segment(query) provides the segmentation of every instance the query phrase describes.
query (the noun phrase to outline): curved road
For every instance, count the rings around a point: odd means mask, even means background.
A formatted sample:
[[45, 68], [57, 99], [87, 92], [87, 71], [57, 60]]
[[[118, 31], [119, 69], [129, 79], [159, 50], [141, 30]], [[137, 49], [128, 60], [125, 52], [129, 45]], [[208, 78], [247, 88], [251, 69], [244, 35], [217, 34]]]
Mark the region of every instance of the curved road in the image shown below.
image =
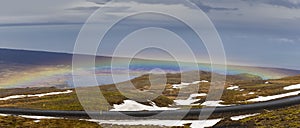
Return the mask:
[[[211, 112], [216, 113], [237, 112], [243, 112], [260, 110], [267, 109], [271, 109], [289, 106], [293, 105], [300, 104], [300, 96], [295, 96], [297, 97], [293, 97], [275, 100], [271, 101], [255, 103], [253, 104], [241, 105], [222, 107], [218, 107], [213, 111], [213, 109], [211, 108], [194, 109], [190, 110], [176, 110], [164, 111], [164, 119], [169, 119], [173, 117], [187, 113], [187, 117], [190, 116], [198, 116], [200, 112]], [[0, 113], [4, 114], [23, 115], [45, 116], [61, 117], [80, 118], [89, 118], [89, 115], [93, 116], [97, 116], [100, 112], [88, 112], [88, 113], [84, 111], [66, 111], [44, 110], [35, 110], [29, 109], [7, 108], [0, 108]], [[121, 113], [136, 117], [137, 118], [141, 118], [161, 113], [163, 111], [142, 111], [134, 112], [126, 111], [128, 112], [123, 112]], [[101, 112], [101, 119], [105, 118], [106, 119], [115, 119], [119, 118], [124, 119], [124, 117], [128, 117], [129, 116], [125, 116], [121, 117], [119, 112], [116, 112], [105, 111]]]

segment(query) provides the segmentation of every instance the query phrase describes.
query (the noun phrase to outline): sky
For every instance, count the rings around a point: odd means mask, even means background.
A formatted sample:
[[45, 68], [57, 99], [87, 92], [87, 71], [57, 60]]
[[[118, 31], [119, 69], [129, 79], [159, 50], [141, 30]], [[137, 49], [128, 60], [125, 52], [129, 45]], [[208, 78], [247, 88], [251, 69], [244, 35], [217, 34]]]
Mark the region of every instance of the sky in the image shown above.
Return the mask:
[[[280, 67], [294, 69], [300, 69], [300, 37], [300, 0], [189, 0], [195, 5], [205, 12], [215, 26], [223, 42], [227, 60], [229, 64], [235, 64], [261, 66]], [[181, 0], [124, 0], [120, 1], [100, 0], [28, 0], [24, 1], [14, 0], [1, 0], [0, 9], [0, 47], [5, 48], [72, 53], [78, 34], [85, 23], [92, 14], [99, 9], [104, 9], [105, 17], [97, 24], [104, 25], [110, 23], [113, 18], [117, 18], [134, 11], [139, 8], [166, 8], [175, 12], [179, 15], [189, 16], [192, 22], [197, 10], [189, 5], [182, 4]], [[186, 39], [188, 43], [195, 55], [199, 60], [208, 61], [208, 55], [205, 47], [186, 26], [175, 20], [169, 17], [148, 14], [135, 16], [117, 24], [112, 29], [103, 42], [99, 49], [99, 55], [112, 55], [114, 49], [125, 34], [142, 27], [153, 26], [165, 28], [181, 33], [182, 38]], [[141, 52], [141, 56], [147, 56], [151, 58], [167, 56], [164, 51], [154, 50], [146, 50]], [[170, 47], [174, 47], [176, 50], [176, 45], [172, 45], [173, 40], [169, 40]], [[167, 40], [162, 36], [157, 36], [158, 39]], [[114, 2], [111, 4], [107, 5], [108, 2]], [[100, 27], [94, 29], [102, 29]], [[87, 39], [87, 46], [89, 41]]]

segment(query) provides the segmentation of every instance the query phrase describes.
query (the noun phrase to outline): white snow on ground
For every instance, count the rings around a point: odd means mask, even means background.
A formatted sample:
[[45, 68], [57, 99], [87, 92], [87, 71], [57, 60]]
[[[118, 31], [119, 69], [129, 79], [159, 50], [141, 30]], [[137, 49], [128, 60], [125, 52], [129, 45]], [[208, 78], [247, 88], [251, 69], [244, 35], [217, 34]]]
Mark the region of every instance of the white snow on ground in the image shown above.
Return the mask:
[[[30, 119], [35, 119], [33, 122], [37, 123], [40, 122], [41, 119], [62, 119], [64, 118], [54, 117], [40, 116], [35, 116], [21, 115], [17, 115], [17, 116]], [[9, 114], [0, 114], [0, 116], [5, 116], [3, 117], [8, 116], [12, 116]]]
[[36, 116], [22, 115], [17, 115], [20, 117], [31, 119], [37, 119], [35, 120], [46, 119], [60, 119], [62, 118], [55, 117], [41, 116]]
[[40, 122], [40, 120], [34, 120], [35, 124], [36, 123]]
[[201, 80], [201, 83], [208, 83], [210, 81], [205, 80]]
[[204, 93], [199, 93], [201, 94], [191, 94], [188, 99], [184, 100], [174, 100], [175, 104], [178, 105], [200, 105], [198, 104], [193, 104], [193, 103], [198, 101], [201, 99], [195, 99], [196, 97], [201, 96], [205, 96], [208, 94]]
[[289, 90], [300, 89], [300, 84], [295, 84], [297, 85], [292, 85], [282, 88], [285, 90]]
[[189, 98], [187, 99], [191, 99], [202, 96], [207, 96], [207, 94], [205, 93], [200, 93], [198, 94], [191, 94]]
[[219, 103], [223, 102], [225, 101], [220, 100], [218, 101], [206, 101], [201, 104], [203, 106], [231, 106], [229, 105], [224, 105]]
[[54, 95], [65, 94], [73, 92], [72, 90], [66, 90], [68, 91], [60, 92], [54, 92], [39, 94], [25, 95], [15, 95], [2, 98], [0, 98], [0, 100], [7, 100], [20, 98], [33, 97], [41, 97], [45, 96]]
[[255, 92], [250, 92], [247, 94], [251, 95], [255, 94]]
[[0, 114], [0, 116], [5, 116], [3, 117], [7, 116], [11, 116], [8, 114]]
[[268, 96], [260, 96], [257, 98], [247, 100], [247, 101], [254, 102], [267, 101], [277, 99], [286, 97], [291, 96], [295, 96], [299, 94], [300, 94], [300, 91], [294, 91], [296, 92], [291, 92], [283, 94]]
[[239, 120], [250, 117], [255, 116], [260, 114], [261, 113], [257, 113], [253, 114], [243, 115], [238, 116], [234, 116], [229, 119], [236, 121]]
[[241, 92], [246, 90], [244, 89], [242, 89], [238, 86], [231, 85], [226, 89], [229, 90], [240, 91]]
[[192, 84], [198, 84], [202, 82], [200, 81], [196, 81], [194, 82], [190, 83]]
[[183, 82], [180, 84], [173, 84], [172, 87], [176, 89], [178, 88], [182, 88], [191, 84], [192, 83], [183, 83]]
[[192, 99], [188, 100], [174, 100], [175, 104], [178, 105], [199, 105], [199, 103], [197, 104], [192, 104], [198, 101], [200, 100], [198, 99]]
[[88, 121], [95, 122], [100, 124], [104, 124], [121, 125], [145, 125], [143, 126], [147, 125], [164, 126], [170, 127], [175, 126], [182, 126], [185, 124], [192, 123], [190, 127], [193, 128], [198, 128], [211, 127], [218, 123], [222, 119], [213, 119], [209, 120], [86, 120]]
[[177, 110], [178, 108], [161, 107], [156, 106], [155, 103], [152, 103], [152, 106], [150, 106], [138, 103], [138, 102], [131, 100], [124, 100], [124, 103], [122, 104], [115, 104], [113, 105], [113, 109], [109, 110], [112, 111], [142, 111], [146, 110], [150, 111], [161, 110]]
[[[97, 123], [102, 124], [122, 125], [142, 125], [147, 126], [145, 125], [165, 126], [169, 127], [176, 126], [182, 126], [185, 124], [191, 123], [191, 128], [198, 128], [211, 127], [218, 123], [221, 119], [200, 120], [155, 120], [157, 119], [149, 120], [104, 120], [86, 119], [78, 119]], [[17, 115], [24, 118], [35, 119], [34, 122], [40, 122], [40, 120], [45, 119], [62, 119], [64, 118], [57, 117], [39, 116], [20, 115]], [[7, 114], [0, 114], [0, 116], [10, 116]]]
[[0, 100], [7, 100], [11, 99], [24, 98], [27, 96], [25, 95], [13, 95], [15, 96], [10, 96], [2, 98], [0, 98]]
[[210, 81], [204, 80], [200, 80], [202, 81], [197, 81], [190, 83], [193, 84], [204, 83], [208, 83]]
[[230, 90], [234, 90], [239, 89], [239, 86], [231, 86], [226, 89]]
[[183, 82], [179, 84], [174, 84], [171, 86], [175, 89], [178, 89], [179, 87], [179, 89], [182, 88], [183, 88], [192, 84], [206, 83], [210, 81], [204, 80], [200, 80], [202, 81], [195, 81], [191, 83], [185, 83]]

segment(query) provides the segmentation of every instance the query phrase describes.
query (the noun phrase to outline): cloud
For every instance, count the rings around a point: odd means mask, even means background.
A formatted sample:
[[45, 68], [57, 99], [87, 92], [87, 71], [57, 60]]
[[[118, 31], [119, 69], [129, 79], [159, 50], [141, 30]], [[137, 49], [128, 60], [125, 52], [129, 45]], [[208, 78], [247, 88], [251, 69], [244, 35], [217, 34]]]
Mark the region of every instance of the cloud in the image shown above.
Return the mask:
[[[99, 22], [104, 24], [111, 21], [112, 17], [119, 17], [130, 12], [135, 12], [140, 8], [170, 9], [179, 15], [184, 15], [193, 20], [196, 10], [182, 3], [184, 1], [178, 0], [130, 0], [134, 2], [127, 2], [124, 0], [119, 0], [115, 2], [109, 7], [104, 5], [111, 0], [53, 0], [49, 1], [31, 0], [22, 1], [12, 0], [2, 0], [0, 6], [0, 41], [2, 47], [16, 47], [32, 49], [49, 49], [55, 51], [72, 51], [74, 43], [82, 25], [94, 10], [104, 7], [107, 12], [105, 18]], [[273, 62], [279, 64], [283, 62], [279, 59], [269, 60], [268, 59], [273, 57], [273, 54], [278, 54], [278, 51], [284, 54], [289, 52], [294, 53], [293, 58], [299, 56], [300, 44], [299, 33], [300, 35], [300, 0], [294, 0], [229, 0], [225, 1], [207, 0], [190, 0], [205, 12], [216, 26], [224, 43], [225, 48], [229, 48], [227, 52], [231, 58], [235, 57], [239, 60], [246, 58], [245, 62], [249, 60], [259, 64], [264, 62], [269, 63]], [[179, 25], [170, 22], [160, 17], [147, 15], [145, 16], [135, 17], [125, 23], [141, 25], [148, 24], [154, 24], [160, 26], [168, 25], [182, 31]], [[127, 29], [133, 26], [124, 23], [120, 25], [120, 29]], [[300, 61], [295, 61], [295, 59], [290, 59], [298, 66]], [[255, 51], [255, 54], [246, 55], [245, 52], [252, 53]], [[13, 27], [15, 26], [30, 26], [28, 27]], [[116, 30], [116, 36], [120, 33]], [[58, 27], [54, 25], [63, 25]], [[1, 42], [10, 42], [5, 44]], [[133, 6], [137, 8], [129, 8]], [[282, 58], [287, 58], [283, 55]], [[265, 58], [268, 60], [262, 61]], [[272, 45], [274, 43], [279, 45]]]
[[91, 2], [102, 5], [107, 3], [108, 2], [112, 1], [110, 0], [88, 0], [86, 1]]
[[3, 0], [0, 5], [0, 26], [23, 26], [47, 25], [53, 25], [61, 24], [65, 25], [84, 22], [91, 13], [92, 12], [87, 10], [95, 9], [95, 6], [100, 6], [93, 3], [88, 2], [85, 0], [71, 0], [73, 1], [65, 0], [40, 1], [36, 0], [21, 1], [11, 0]]
[[214, 7], [204, 4], [199, 0], [189, 0], [195, 4], [201, 9], [205, 12], [210, 12], [211, 10], [222, 11], [233, 11], [238, 10], [238, 8], [234, 8], [220, 7]]
[[99, 6], [93, 6], [89, 7], [76, 7], [65, 9], [67, 10], [80, 11], [94, 11], [100, 8]]
[[299, 9], [300, 7], [300, 1], [298, 0], [299, 1], [295, 0], [270, 0], [266, 3], [268, 3], [272, 5], [280, 6], [290, 8], [295, 8]]
[[291, 39], [285, 38], [282, 38], [278, 39], [278, 41], [286, 43], [295, 43], [295, 41]]
[[269, 40], [271, 40], [271, 41], [279, 43], [290, 44], [295, 44], [297, 41], [293, 39], [287, 38], [273, 38]]
[[[221, 11], [229, 11], [238, 10], [238, 8], [234, 8], [220, 7], [215, 7], [204, 4], [199, 0], [188, 0], [193, 3], [203, 10], [204, 12], [208, 12], [212, 10]], [[145, 4], [159, 4], [170, 5], [181, 4], [185, 5], [185, 2], [180, 1], [168, 0], [162, 0], [164, 1], [160, 0], [129, 0], [127, 1], [132, 1]], [[100, 4], [102, 5], [112, 0], [88, 0], [86, 1], [97, 3], [95, 4]], [[118, 2], [117, 0], [116, 2]]]
[[24, 26], [50, 26], [65, 25], [82, 25], [85, 23], [81, 22], [41, 22], [39, 23], [12, 23], [0, 24], [0, 27], [9, 27]]
[[298, 9], [300, 8], [300, 0], [243, 0], [252, 4], [257, 3], [269, 4], [270, 5], [282, 7]]

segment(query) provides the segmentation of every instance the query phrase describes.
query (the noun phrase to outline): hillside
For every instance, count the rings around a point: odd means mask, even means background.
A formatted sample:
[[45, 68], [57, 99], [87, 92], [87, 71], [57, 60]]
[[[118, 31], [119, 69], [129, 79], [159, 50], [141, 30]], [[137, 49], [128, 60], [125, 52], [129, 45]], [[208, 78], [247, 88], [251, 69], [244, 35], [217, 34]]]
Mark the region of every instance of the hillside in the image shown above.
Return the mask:
[[[20, 68], [24, 68], [29, 67], [33, 68], [37, 66], [53, 66], [62, 65], [70, 67], [72, 63], [72, 59], [73, 55], [65, 53], [59, 53], [39, 51], [16, 50], [12, 49], [0, 49], [0, 61], [1, 67], [9, 68], [9, 66], [17, 66]], [[227, 70], [228, 74], [241, 74], [245, 73], [258, 75], [262, 77], [270, 78], [271, 77], [277, 78], [281, 77], [292, 76], [300, 74], [299, 70], [286, 69], [280, 68], [261, 67], [232, 65], [227, 65]], [[149, 71], [155, 68], [159, 68], [168, 71], [178, 71], [179, 69], [177, 62], [171, 61], [155, 60], [151, 60], [136, 58], [132, 59], [130, 70], [140, 70]], [[96, 67], [98, 67], [101, 69], [107, 69], [105, 67], [110, 66], [112, 58], [107, 56], [97, 56], [95, 59], [96, 63]], [[210, 64], [203, 63], [199, 63], [199, 69], [192, 67], [188, 67], [194, 70], [198, 70], [209, 71], [210, 69]], [[121, 64], [125, 62], [130, 58], [123, 58], [113, 57]], [[93, 58], [93, 56], [83, 55], [76, 55], [85, 58]], [[183, 66], [188, 66], [190, 63], [183, 63], [182, 62]], [[1, 68], [2, 70], [5, 68]]]
[[[158, 94], [159, 90], [163, 88], [163, 92], [156, 98], [151, 101], [143, 102], [137, 101], [141, 105], [145, 105], [149, 107], [154, 104], [159, 107], [186, 109], [190, 107], [194, 108], [211, 107], [204, 104], [207, 97], [204, 94], [209, 94], [211, 73], [203, 71], [197, 72], [195, 71], [191, 72], [185, 72], [182, 74], [175, 73], [161, 74], [146, 74], [135, 78], [131, 80], [115, 84], [104, 85], [98, 86], [106, 99], [96, 99], [90, 96], [88, 101], [92, 103], [106, 100], [109, 104], [96, 105], [100, 110], [107, 111], [115, 109], [116, 106], [121, 106], [131, 99], [142, 99], [148, 95], [137, 94], [132, 89], [128, 87], [128, 83], [132, 82], [135, 87], [141, 92], [148, 92], [154, 94]], [[247, 100], [263, 96], [269, 96], [299, 91], [300, 88], [296, 88], [291, 90], [287, 90], [284, 88], [300, 83], [300, 76], [294, 76], [277, 79], [263, 80], [261, 77], [249, 74], [238, 74], [236, 75], [229, 75], [225, 78], [227, 79], [225, 86], [222, 86], [224, 89], [221, 99], [222, 102], [214, 103], [216, 105], [226, 106], [242, 104], [250, 104], [258, 102], [250, 102]], [[0, 107], [19, 108], [25, 108], [45, 110], [66, 110], [70, 111], [79, 110], [84, 110], [79, 101], [74, 89], [63, 90], [52, 87], [48, 88], [44, 87], [45, 88], [30, 88], [0, 89], [1, 94], [0, 99]], [[254, 126], [257, 127], [262, 126], [262, 123], [270, 126], [273, 124], [270, 118], [282, 123], [277, 123], [276, 126], [297, 126], [292, 121], [298, 121], [297, 115], [299, 106], [293, 106], [280, 109], [260, 110], [255, 111], [261, 113], [258, 115], [236, 121], [231, 120], [230, 117], [237, 116], [240, 114], [247, 114], [247, 112], [217, 114], [213, 114], [210, 118], [214, 119], [219, 118], [223, 119], [214, 127], [250, 127]], [[76, 125], [76, 122], [83, 126], [96, 126], [96, 123], [75, 120], [61, 119], [43, 119], [38, 123], [34, 124], [34, 126], [38, 127], [43, 124], [47, 123], [52, 125], [54, 122], [57, 126], [64, 127], [66, 126], [62, 124]], [[9, 120], [13, 119], [18, 121], [18, 126], [25, 126], [29, 123], [32, 124], [35, 120], [15, 116], [13, 117], [10, 116], [6, 117], [0, 117], [0, 120], [5, 119], [4, 125], [10, 126]], [[81, 93], [88, 96], [95, 87], [86, 87], [80, 89]], [[68, 93], [64, 93], [53, 95], [38, 96], [34, 97], [31, 95], [41, 95], [53, 92], [65, 92], [69, 91]], [[164, 84], [155, 83], [160, 80], [162, 75], [165, 75], [168, 83]], [[195, 88], [197, 95], [191, 99], [187, 100], [187, 98], [195, 94]], [[24, 94], [27, 95], [26, 97], [14, 98]], [[223, 75], [214, 73], [218, 77], [223, 77]], [[135, 126], [145, 128], [150, 126], [146, 125], [144, 126]], [[184, 75], [186, 79], [182, 80], [181, 75]], [[183, 91], [181, 95], [177, 95], [179, 91]], [[199, 73], [200, 77], [198, 77], [195, 73]], [[154, 84], [150, 82], [149, 80], [154, 81]], [[123, 93], [118, 92], [121, 89]], [[123, 126], [115, 126], [119, 128]], [[187, 102], [190, 104], [183, 104]], [[281, 122], [283, 118], [285, 121]]]

